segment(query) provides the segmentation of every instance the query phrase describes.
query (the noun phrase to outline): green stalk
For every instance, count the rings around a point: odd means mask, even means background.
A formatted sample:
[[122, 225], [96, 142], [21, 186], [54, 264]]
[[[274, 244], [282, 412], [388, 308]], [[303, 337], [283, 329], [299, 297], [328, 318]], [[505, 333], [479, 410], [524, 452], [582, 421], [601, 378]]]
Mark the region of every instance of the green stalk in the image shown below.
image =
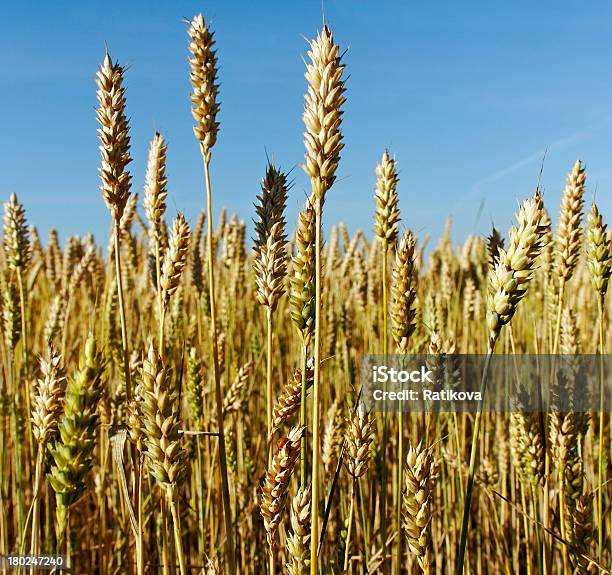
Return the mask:
[[[70, 536], [66, 537], [67, 532], [69, 531], [70, 519], [70, 512], [69, 508], [65, 508], [60, 514], [60, 506], [56, 507], [57, 515], [57, 523], [56, 532], [57, 530], [56, 548], [55, 553], [58, 555], [62, 555], [65, 539], [68, 539], [68, 543]], [[67, 543], [66, 548], [66, 567], [71, 567], [71, 546]]]
[[345, 546], [345, 552], [343, 573], [348, 573], [350, 554], [351, 539], [352, 533], [352, 529], [354, 514], [355, 490], [355, 484], [357, 480], [354, 477], [351, 482], [350, 497], [350, 508], [348, 522], [348, 528], [346, 541]]

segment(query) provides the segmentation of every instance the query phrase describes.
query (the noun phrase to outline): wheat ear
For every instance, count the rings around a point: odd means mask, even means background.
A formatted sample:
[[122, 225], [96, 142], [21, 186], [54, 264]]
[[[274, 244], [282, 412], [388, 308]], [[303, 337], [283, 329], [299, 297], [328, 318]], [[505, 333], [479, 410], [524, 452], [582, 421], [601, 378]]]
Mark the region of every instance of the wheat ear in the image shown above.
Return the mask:
[[310, 555], [310, 511], [311, 513], [310, 489], [300, 489], [292, 500], [291, 511], [291, 522], [292, 532], [287, 539], [287, 551], [289, 558], [286, 568], [288, 575], [307, 575], [308, 571]]
[[395, 259], [392, 275], [393, 281], [391, 289], [391, 331], [399, 352], [405, 354], [408, 350], [408, 342], [416, 327], [416, 312], [415, 308], [416, 292], [415, 253], [416, 241], [412, 233], [408, 230], [404, 235], [396, 250]]
[[567, 177], [562, 199], [560, 214], [553, 242], [553, 255], [552, 269], [554, 280], [549, 287], [551, 301], [555, 309], [555, 320], [552, 353], [556, 354], [558, 349], [564, 296], [566, 284], [572, 276], [578, 261], [580, 249], [582, 231], [581, 224], [585, 188], [586, 172], [578, 159]]
[[262, 488], [260, 504], [260, 508], [264, 523], [269, 550], [271, 563], [274, 562], [274, 553], [276, 542], [276, 534], [281, 521], [281, 516], [284, 509], [290, 479], [294, 469], [300, 447], [300, 440], [303, 430], [298, 427], [293, 427], [287, 437], [279, 441], [279, 450], [274, 455], [268, 468]]
[[165, 254], [159, 283], [161, 291], [161, 305], [159, 349], [160, 356], [165, 359], [164, 330], [165, 316], [167, 312], [171, 296], [178, 290], [185, 266], [187, 262], [191, 238], [190, 228], [183, 214], [179, 213], [176, 217], [173, 223], [169, 240], [168, 248]]
[[[30, 396], [30, 380], [28, 376], [30, 372], [29, 351], [28, 316], [28, 294], [26, 276], [32, 258], [30, 237], [24, 207], [18, 200], [17, 196], [13, 193], [4, 205], [3, 236], [3, 244], [7, 267], [16, 277], [18, 288], [20, 329], [23, 369], [26, 376], [25, 391], [27, 412], [31, 413]], [[27, 421], [27, 434], [31, 457], [33, 457], [33, 447], [31, 421]], [[20, 404], [20, 393], [19, 386], [15, 385], [15, 403]]]
[[395, 158], [391, 158], [387, 150], [385, 150], [380, 163], [376, 166], [376, 173], [377, 179], [376, 183], [375, 198], [376, 205], [375, 214], [374, 232], [377, 237], [391, 246], [395, 241], [398, 233], [400, 215], [399, 208], [399, 197], [397, 191], [397, 185], [399, 181]]
[[66, 382], [61, 363], [61, 358], [53, 347], [49, 346], [47, 356], [40, 359], [40, 365], [41, 377], [37, 380], [33, 391], [32, 414], [33, 435], [38, 445], [34, 482], [34, 493], [32, 505], [32, 516], [31, 554], [39, 554], [39, 502], [45, 454], [48, 442], [53, 440], [57, 437], [59, 420], [62, 412], [64, 391]]
[[90, 334], [81, 355], [78, 370], [67, 381], [62, 415], [59, 421], [59, 437], [51, 446], [50, 453], [53, 460], [48, 477], [49, 482], [56, 494], [56, 517], [58, 528], [58, 548], [60, 550], [68, 524], [70, 507], [79, 500], [85, 490], [87, 477], [93, 465], [93, 452], [96, 442], [96, 432], [98, 424], [98, 402], [102, 392], [101, 379], [104, 368], [101, 354], [97, 352], [95, 340]]
[[162, 263], [164, 254], [165, 242], [165, 233], [164, 216], [166, 209], [167, 186], [166, 169], [166, 160], [167, 148], [164, 138], [160, 133], [156, 132], [150, 144], [145, 175], [145, 183], [143, 201], [143, 206], [149, 225], [148, 233], [150, 257], [154, 259], [155, 283], [157, 293], [159, 318], [162, 314], [162, 289], [160, 284]]
[[251, 361], [249, 361], [240, 367], [234, 379], [225, 396], [223, 407], [223, 411], [225, 416], [240, 410], [245, 400], [244, 394], [253, 365]]
[[3, 237], [3, 245], [6, 262], [9, 269], [16, 271], [20, 269], [26, 270], [31, 260], [31, 254], [30, 237], [25, 212], [23, 205], [19, 203], [17, 196], [13, 193], [10, 197], [8, 202], [4, 202]]
[[313, 378], [313, 367], [311, 362], [308, 363], [305, 379], [300, 369], [296, 369], [292, 378], [285, 386], [278, 397], [274, 406], [272, 420], [272, 434], [276, 433], [280, 427], [288, 421], [292, 415], [300, 409], [302, 398], [302, 388], [303, 380], [305, 380], [307, 390], [312, 386]]
[[428, 575], [434, 572], [431, 528], [433, 511], [433, 493], [435, 481], [437, 474], [437, 465], [430, 448], [425, 448], [421, 443], [415, 447], [410, 447], [406, 458], [405, 469], [405, 481], [403, 497], [404, 520], [403, 524], [410, 551], [416, 557], [421, 570], [424, 575]]

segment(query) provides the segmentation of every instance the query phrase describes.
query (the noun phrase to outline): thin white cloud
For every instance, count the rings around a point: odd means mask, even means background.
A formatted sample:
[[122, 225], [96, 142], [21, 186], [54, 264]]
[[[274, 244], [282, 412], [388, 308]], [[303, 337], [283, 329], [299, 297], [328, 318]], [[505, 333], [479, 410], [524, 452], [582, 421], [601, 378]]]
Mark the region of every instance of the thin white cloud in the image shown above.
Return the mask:
[[496, 171], [484, 177], [473, 184], [469, 195], [471, 196], [482, 191], [483, 186], [498, 181], [532, 163], [541, 161], [546, 151], [558, 150], [566, 148], [577, 142], [587, 138], [595, 134], [596, 132], [612, 123], [612, 116], [608, 115], [601, 120], [567, 136], [559, 139], [553, 142], [545, 148], [542, 148], [526, 157], [521, 159], [506, 167]]

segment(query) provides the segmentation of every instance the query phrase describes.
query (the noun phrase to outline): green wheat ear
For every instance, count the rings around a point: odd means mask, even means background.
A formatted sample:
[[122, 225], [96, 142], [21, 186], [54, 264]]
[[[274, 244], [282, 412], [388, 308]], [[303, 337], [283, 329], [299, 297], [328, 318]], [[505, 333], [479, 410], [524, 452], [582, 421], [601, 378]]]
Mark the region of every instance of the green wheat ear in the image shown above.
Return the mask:
[[63, 412], [58, 425], [59, 439], [54, 442], [50, 450], [53, 463], [48, 477], [49, 482], [56, 493], [58, 530], [63, 533], [67, 523], [69, 507], [79, 500], [85, 490], [87, 476], [92, 467], [92, 455], [96, 442], [96, 431], [98, 424], [97, 406], [101, 393], [101, 378], [104, 366], [101, 354], [97, 351], [94, 337], [90, 335], [81, 354], [78, 368], [74, 375], [68, 379], [65, 395]]

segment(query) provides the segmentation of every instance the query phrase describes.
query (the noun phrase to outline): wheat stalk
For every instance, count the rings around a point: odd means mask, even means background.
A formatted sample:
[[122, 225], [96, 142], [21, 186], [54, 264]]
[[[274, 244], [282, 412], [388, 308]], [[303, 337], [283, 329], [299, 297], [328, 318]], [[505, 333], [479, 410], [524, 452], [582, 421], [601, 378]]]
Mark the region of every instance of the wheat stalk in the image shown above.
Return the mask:
[[219, 438], [219, 457], [221, 472], [226, 541], [225, 546], [229, 575], [235, 575], [235, 561], [228, 475], [224, 428], [219, 359], [219, 344], [217, 336], [217, 327], [213, 252], [214, 244], [212, 201], [212, 192], [210, 180], [210, 171], [211, 151], [217, 140], [219, 124], [216, 118], [220, 108], [218, 100], [219, 96], [217, 61], [214, 36], [201, 14], [197, 14], [191, 21], [188, 30], [190, 38], [189, 49], [191, 56], [189, 60], [190, 67], [192, 114], [196, 122], [194, 133], [199, 143], [204, 165], [207, 203], [207, 249], [208, 287], [211, 322], [210, 326], [212, 343], [214, 380]]
[[317, 551], [319, 538], [318, 527], [319, 482], [320, 464], [320, 400], [321, 308], [321, 287], [322, 275], [321, 260], [322, 238], [322, 208], [326, 193], [334, 183], [343, 145], [341, 132], [342, 112], [341, 108], [345, 101], [343, 76], [344, 66], [341, 62], [340, 48], [334, 41], [331, 30], [325, 25], [315, 39], [310, 41], [305, 75], [308, 85], [305, 100], [303, 119], [305, 125], [304, 142], [306, 148], [305, 161], [303, 168], [310, 178], [315, 211], [315, 311], [314, 356], [313, 412], [312, 483], [312, 502], [311, 525], [312, 542], [311, 549], [311, 575], [317, 575], [318, 571]]
[[[387, 268], [389, 247], [394, 245], [397, 237], [400, 215], [398, 204], [397, 184], [399, 180], [395, 159], [391, 159], [385, 149], [381, 162], [376, 168], [375, 212], [374, 223], [374, 233], [382, 244], [382, 308], [383, 316], [382, 353], [386, 357], [388, 353], [388, 316], [389, 312], [388, 303], [388, 273]], [[380, 499], [381, 535], [384, 547], [386, 546], [387, 534], [386, 490], [382, 490]], [[386, 410], [383, 409], [382, 449], [385, 450], [388, 442], [388, 422]], [[382, 468], [382, 484], [386, 484], [386, 467]], [[382, 571], [386, 574], [386, 553], [383, 553], [383, 560]], [[398, 527], [400, 523], [398, 513], [397, 520]], [[400, 423], [399, 427], [401, 432], [402, 424]]]
[[483, 369], [481, 385], [481, 398], [473, 429], [468, 478], [464, 500], [462, 526], [456, 569], [457, 575], [462, 575], [464, 563], [474, 479], [477, 464], [478, 444], [490, 360], [502, 327], [510, 322], [516, 311], [518, 305], [525, 295], [534, 270], [535, 262], [542, 248], [542, 239], [545, 228], [542, 224], [543, 206], [541, 195], [537, 191], [534, 196], [523, 203], [516, 216], [518, 226], [512, 226], [509, 235], [509, 244], [507, 249], [499, 248], [495, 266], [490, 270], [488, 284], [486, 324], [489, 331], [488, 344], [488, 351]]
[[603, 524], [604, 434], [606, 419], [604, 407], [605, 395], [602, 357], [605, 352], [604, 343], [604, 302], [610, 276], [612, 272], [612, 249], [610, 239], [607, 234], [607, 227], [594, 202], [587, 217], [587, 264], [590, 274], [591, 282], [598, 295], [599, 350], [600, 358], [600, 388], [599, 431], [598, 486], [597, 501], [598, 537], [598, 546], [601, 560], [603, 550], [604, 528]]

